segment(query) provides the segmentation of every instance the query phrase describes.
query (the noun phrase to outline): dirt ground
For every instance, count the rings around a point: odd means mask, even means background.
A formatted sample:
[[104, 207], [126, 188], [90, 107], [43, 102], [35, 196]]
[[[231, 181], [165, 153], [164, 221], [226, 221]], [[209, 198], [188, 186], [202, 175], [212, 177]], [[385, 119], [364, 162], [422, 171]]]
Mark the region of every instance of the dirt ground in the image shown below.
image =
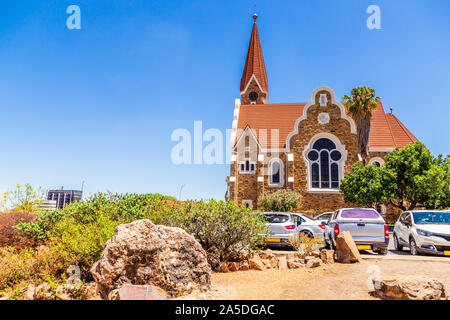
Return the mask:
[[329, 300], [348, 300], [377, 299], [370, 294], [373, 289], [371, 280], [377, 273], [381, 276], [412, 275], [436, 279], [444, 283], [448, 292], [450, 292], [450, 262], [409, 261], [387, 260], [365, 260], [359, 264], [344, 265], [340, 264], [326, 265], [313, 269], [304, 268], [293, 270], [242, 271], [231, 273], [212, 273], [212, 289], [206, 293], [194, 293], [180, 299], [237, 300], [252, 300], [256, 299], [267, 300], [314, 300], [318, 299]]

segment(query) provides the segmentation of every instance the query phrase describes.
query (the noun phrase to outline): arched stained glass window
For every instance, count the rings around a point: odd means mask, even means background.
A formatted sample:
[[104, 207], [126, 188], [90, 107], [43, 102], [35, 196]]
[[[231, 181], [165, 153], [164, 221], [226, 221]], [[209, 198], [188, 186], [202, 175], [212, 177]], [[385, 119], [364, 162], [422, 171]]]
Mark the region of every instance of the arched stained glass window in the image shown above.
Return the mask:
[[270, 163], [269, 172], [269, 184], [275, 186], [280, 186], [283, 184], [282, 175], [283, 174], [281, 160], [277, 159], [278, 160], [275, 160]]
[[338, 151], [336, 145], [332, 140], [325, 138], [320, 138], [313, 145], [312, 150], [309, 151], [307, 155], [310, 164], [311, 188], [330, 189], [338, 189], [340, 180], [339, 173], [339, 163], [342, 159], [342, 155], [340, 151]]

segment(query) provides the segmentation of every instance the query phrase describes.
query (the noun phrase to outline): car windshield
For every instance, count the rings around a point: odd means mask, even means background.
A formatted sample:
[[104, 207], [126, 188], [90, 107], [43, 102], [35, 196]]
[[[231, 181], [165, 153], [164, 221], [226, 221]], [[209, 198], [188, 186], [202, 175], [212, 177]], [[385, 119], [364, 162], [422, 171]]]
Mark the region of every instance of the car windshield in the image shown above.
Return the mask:
[[341, 218], [357, 218], [355, 219], [362, 218], [378, 218], [379, 216], [377, 212], [373, 210], [355, 209], [350, 209], [346, 210], [343, 210], [341, 213]]
[[289, 216], [288, 215], [278, 214], [265, 214], [264, 217], [265, 222], [270, 223], [284, 223], [288, 221], [289, 220]]
[[450, 213], [448, 212], [415, 212], [413, 213], [414, 221], [416, 224], [450, 224]]

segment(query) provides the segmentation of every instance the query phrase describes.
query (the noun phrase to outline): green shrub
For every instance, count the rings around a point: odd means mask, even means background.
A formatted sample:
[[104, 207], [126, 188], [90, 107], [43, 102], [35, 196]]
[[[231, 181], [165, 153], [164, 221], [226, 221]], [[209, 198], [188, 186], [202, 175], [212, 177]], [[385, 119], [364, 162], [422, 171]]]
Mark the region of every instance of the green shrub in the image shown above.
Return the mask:
[[90, 279], [90, 275], [89, 271], [92, 266], [100, 257], [104, 248], [106, 241], [112, 237], [114, 230], [121, 222], [111, 220], [105, 214], [100, 214], [95, 221], [84, 224], [77, 223], [73, 217], [69, 217], [59, 222], [50, 232], [48, 238], [48, 246], [54, 251], [54, 255], [59, 263], [60, 272], [64, 272], [70, 265], [75, 265], [80, 267], [83, 277]]
[[299, 206], [300, 202], [300, 196], [298, 192], [289, 190], [281, 190], [271, 193], [266, 193], [261, 196], [258, 200], [258, 204], [261, 209], [265, 211], [282, 212], [291, 212], [295, 210]]
[[213, 256], [221, 261], [237, 260], [240, 254], [243, 250], [250, 250], [262, 244], [262, 237], [259, 235], [264, 232], [265, 225], [261, 217], [250, 209], [244, 206], [240, 206], [231, 201], [227, 202], [210, 200], [212, 201], [205, 202], [190, 203], [188, 209], [180, 217], [178, 222], [180, 227], [193, 234], [208, 254]]
[[45, 239], [50, 231], [62, 220], [68, 217], [72, 217], [76, 223], [86, 224], [95, 222], [99, 216], [104, 215], [108, 216], [111, 220], [124, 222], [124, 223], [139, 219], [148, 218], [154, 218], [156, 224], [164, 221], [163, 215], [174, 205], [164, 201], [173, 201], [173, 197], [164, 196], [159, 194], [146, 194], [142, 195], [134, 194], [111, 194], [97, 193], [89, 199], [72, 203], [63, 209], [51, 210], [43, 210], [37, 213], [37, 217], [33, 222], [21, 223], [16, 226], [19, 230], [36, 239]]

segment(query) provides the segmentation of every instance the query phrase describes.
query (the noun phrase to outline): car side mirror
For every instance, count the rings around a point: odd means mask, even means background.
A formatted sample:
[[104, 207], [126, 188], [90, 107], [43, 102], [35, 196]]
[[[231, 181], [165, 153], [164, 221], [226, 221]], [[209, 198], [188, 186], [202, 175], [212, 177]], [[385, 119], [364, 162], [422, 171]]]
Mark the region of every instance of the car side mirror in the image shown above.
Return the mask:
[[321, 221], [321, 224], [324, 225], [328, 225], [328, 221]]

